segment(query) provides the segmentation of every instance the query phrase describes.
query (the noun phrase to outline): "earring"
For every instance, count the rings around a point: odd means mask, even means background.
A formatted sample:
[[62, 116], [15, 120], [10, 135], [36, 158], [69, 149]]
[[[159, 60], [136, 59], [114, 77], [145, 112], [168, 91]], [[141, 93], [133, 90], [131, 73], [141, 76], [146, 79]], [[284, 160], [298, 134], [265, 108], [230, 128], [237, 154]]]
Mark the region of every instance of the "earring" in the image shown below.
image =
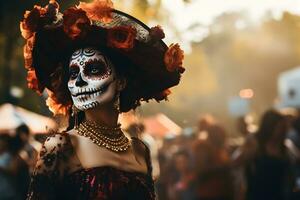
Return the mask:
[[76, 130], [78, 129], [79, 125], [78, 121], [78, 117], [79, 109], [74, 105], [72, 105], [72, 114], [71, 115], [74, 119], [74, 126]]
[[119, 114], [120, 110], [120, 93], [118, 92], [116, 96], [114, 104], [114, 108], [116, 109]]

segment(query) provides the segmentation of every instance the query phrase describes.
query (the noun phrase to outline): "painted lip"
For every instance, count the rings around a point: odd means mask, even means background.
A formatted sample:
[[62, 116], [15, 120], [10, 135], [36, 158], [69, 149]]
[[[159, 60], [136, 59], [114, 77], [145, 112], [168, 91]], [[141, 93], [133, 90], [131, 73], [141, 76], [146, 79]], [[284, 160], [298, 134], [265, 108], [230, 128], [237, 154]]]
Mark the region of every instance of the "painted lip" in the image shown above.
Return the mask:
[[70, 94], [74, 97], [82, 96], [91, 95], [99, 92], [100, 94], [104, 92], [108, 89], [108, 86], [113, 82], [110, 82], [97, 89], [93, 88], [90, 88], [84, 89], [81, 91], [75, 94]]

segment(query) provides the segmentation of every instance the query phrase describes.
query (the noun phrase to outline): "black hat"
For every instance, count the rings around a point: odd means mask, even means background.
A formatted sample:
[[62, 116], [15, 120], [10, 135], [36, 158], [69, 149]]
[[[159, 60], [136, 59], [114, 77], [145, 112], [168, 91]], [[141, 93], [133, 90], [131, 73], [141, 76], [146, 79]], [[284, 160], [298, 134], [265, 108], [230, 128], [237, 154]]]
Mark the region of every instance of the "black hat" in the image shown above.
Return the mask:
[[178, 84], [180, 79], [181, 73], [185, 72], [182, 66], [183, 53], [178, 44], [172, 44], [168, 47], [162, 40], [164, 38], [164, 34], [160, 26], [150, 28], [137, 19], [123, 12], [113, 9], [111, 1], [105, 0], [95, 0], [91, 3], [81, 3], [77, 6], [68, 8], [63, 14], [59, 12], [59, 4], [54, 0], [50, 0], [49, 4], [45, 7], [35, 6], [32, 11], [26, 11], [24, 18], [20, 25], [22, 36], [27, 40], [24, 49], [25, 67], [28, 71], [28, 87], [40, 93], [46, 88], [49, 95], [47, 104], [54, 113], [66, 113], [72, 104], [71, 97], [67, 88], [68, 74], [68, 63], [72, 53], [78, 48], [89, 47], [93, 47], [97, 48], [107, 56], [127, 80], [127, 85], [120, 95], [120, 111], [125, 112], [140, 105], [140, 101], [147, 101], [154, 98], [158, 101], [165, 99], [170, 93], [169, 88]]

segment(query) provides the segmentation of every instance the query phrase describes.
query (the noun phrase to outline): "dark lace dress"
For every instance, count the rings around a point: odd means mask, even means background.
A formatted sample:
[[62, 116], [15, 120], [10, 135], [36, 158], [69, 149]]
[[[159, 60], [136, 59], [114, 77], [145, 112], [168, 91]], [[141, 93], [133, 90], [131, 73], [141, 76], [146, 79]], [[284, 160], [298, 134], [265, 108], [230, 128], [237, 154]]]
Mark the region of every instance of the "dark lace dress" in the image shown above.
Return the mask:
[[40, 159], [38, 160], [36, 168], [32, 176], [29, 190], [27, 198], [29, 200], [45, 200], [62, 199], [66, 200], [70, 199], [75, 200], [154, 200], [155, 198], [153, 181], [151, 175], [151, 163], [146, 160], [148, 169], [148, 174], [144, 174], [139, 172], [129, 172], [106, 166], [96, 167], [87, 169], [79, 168], [70, 173], [70, 169], [63, 167], [62, 163], [69, 162], [69, 158], [73, 153], [74, 151], [71, 144], [70, 137], [65, 133], [60, 134], [56, 134], [47, 138], [40, 153]]

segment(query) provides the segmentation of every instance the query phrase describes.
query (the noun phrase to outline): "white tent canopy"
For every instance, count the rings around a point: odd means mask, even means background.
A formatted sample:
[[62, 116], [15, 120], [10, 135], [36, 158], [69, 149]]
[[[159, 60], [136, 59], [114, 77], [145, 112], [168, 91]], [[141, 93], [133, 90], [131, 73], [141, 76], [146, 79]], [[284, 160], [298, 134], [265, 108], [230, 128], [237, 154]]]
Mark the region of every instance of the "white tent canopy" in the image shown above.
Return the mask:
[[278, 105], [275, 105], [279, 108], [284, 108], [288, 107], [295, 108], [300, 108], [300, 68], [299, 66], [284, 72], [279, 75], [278, 82], [278, 87], [279, 99], [280, 101]]
[[127, 113], [122, 113], [119, 119], [119, 121], [122, 125], [122, 129], [126, 129], [128, 128], [130, 124], [134, 123], [141, 122], [145, 125], [145, 132], [146, 132], [152, 135], [152, 136], [161, 138], [166, 136], [167, 135], [171, 135], [175, 136], [181, 134], [182, 128], [169, 118], [169, 117], [162, 113], [158, 113], [155, 115], [144, 117], [138, 116], [132, 111]]
[[156, 137], [164, 137], [167, 135], [173, 135], [175, 136], [180, 134], [182, 130], [183, 129], [163, 113], [159, 113], [153, 116], [147, 117], [142, 120], [145, 125], [146, 131], [148, 133]]
[[24, 123], [25, 124], [30, 128], [31, 133], [35, 134], [40, 133], [46, 133], [50, 130], [56, 128], [56, 124], [54, 120], [50, 118], [43, 116], [27, 110], [23, 108], [7, 103], [6, 103], [0, 106], [0, 133], [14, 133], [15, 128]]

